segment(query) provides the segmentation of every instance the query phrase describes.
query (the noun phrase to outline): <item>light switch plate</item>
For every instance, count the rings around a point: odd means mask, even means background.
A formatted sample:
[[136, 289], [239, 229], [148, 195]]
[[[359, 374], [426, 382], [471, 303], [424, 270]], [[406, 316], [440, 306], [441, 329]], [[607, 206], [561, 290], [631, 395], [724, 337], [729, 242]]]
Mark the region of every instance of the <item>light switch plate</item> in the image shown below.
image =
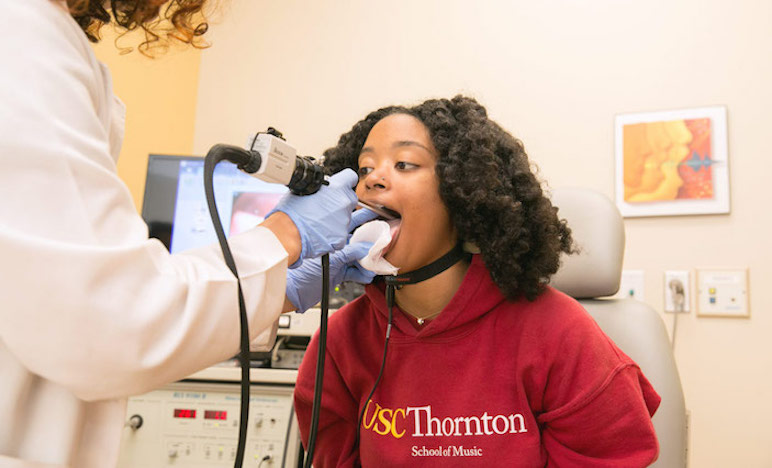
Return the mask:
[[705, 317], [750, 318], [749, 304], [748, 269], [697, 269], [698, 316]]

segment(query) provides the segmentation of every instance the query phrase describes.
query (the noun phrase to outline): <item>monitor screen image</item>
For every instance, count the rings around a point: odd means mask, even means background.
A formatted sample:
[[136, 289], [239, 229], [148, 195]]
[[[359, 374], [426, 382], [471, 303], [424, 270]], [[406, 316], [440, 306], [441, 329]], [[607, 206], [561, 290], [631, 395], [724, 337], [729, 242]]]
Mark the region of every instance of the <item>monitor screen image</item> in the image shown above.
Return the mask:
[[[172, 156], [150, 154], [142, 211], [142, 217], [148, 225], [151, 237], [159, 238], [173, 254], [217, 242], [216, 235], [209, 212], [204, 189], [204, 158], [192, 156]], [[223, 161], [216, 166], [213, 178], [215, 201], [226, 236], [237, 234], [253, 227], [261, 222], [288, 189], [283, 185], [267, 183], [242, 172], [232, 163]]]

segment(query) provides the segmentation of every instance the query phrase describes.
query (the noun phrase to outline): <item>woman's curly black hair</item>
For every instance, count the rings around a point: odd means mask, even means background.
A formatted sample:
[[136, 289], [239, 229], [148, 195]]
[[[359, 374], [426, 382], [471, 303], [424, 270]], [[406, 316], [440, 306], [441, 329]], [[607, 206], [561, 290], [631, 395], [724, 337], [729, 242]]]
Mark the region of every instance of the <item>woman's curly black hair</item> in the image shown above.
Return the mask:
[[534, 173], [522, 143], [490, 119], [485, 108], [472, 98], [457, 95], [452, 99], [431, 99], [413, 107], [390, 106], [373, 112], [340, 137], [338, 144], [324, 152], [326, 170], [331, 174], [348, 167], [358, 171], [358, 157], [372, 127], [386, 116], [400, 113], [414, 116], [427, 127], [439, 156], [436, 167], [440, 195], [447, 207], [460, 239], [477, 246], [494, 282], [508, 299], [515, 300], [522, 296], [533, 301], [558, 269], [561, 252], [574, 253], [571, 232], [565, 221], [558, 218], [557, 210], [543, 192], [540, 182]]

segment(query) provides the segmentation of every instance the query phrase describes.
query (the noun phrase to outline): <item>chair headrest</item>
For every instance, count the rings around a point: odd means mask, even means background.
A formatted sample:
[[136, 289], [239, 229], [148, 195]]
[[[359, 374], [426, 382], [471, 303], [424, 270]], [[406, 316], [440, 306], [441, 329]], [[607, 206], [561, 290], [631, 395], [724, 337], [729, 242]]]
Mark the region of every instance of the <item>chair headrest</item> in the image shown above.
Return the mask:
[[552, 278], [550, 284], [557, 289], [577, 299], [593, 298], [614, 295], [619, 289], [622, 269], [625, 239], [623, 219], [615, 204], [605, 196], [593, 190], [582, 188], [560, 188], [552, 190], [552, 204], [558, 208], [558, 216], [565, 219], [572, 231], [572, 235], [579, 253], [571, 255], [561, 255], [561, 268]]

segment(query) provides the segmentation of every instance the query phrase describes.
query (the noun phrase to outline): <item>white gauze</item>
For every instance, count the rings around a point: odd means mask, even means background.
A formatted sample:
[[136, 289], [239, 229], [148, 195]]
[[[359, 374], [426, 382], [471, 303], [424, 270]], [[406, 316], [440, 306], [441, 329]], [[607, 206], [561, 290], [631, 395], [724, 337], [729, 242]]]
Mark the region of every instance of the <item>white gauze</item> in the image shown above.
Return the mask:
[[374, 243], [367, 255], [359, 261], [361, 266], [379, 275], [397, 275], [398, 268], [389, 263], [383, 256], [383, 251], [390, 243], [392, 239], [391, 228], [387, 221], [375, 220], [366, 223], [357, 228], [351, 236], [350, 243], [363, 241]]

